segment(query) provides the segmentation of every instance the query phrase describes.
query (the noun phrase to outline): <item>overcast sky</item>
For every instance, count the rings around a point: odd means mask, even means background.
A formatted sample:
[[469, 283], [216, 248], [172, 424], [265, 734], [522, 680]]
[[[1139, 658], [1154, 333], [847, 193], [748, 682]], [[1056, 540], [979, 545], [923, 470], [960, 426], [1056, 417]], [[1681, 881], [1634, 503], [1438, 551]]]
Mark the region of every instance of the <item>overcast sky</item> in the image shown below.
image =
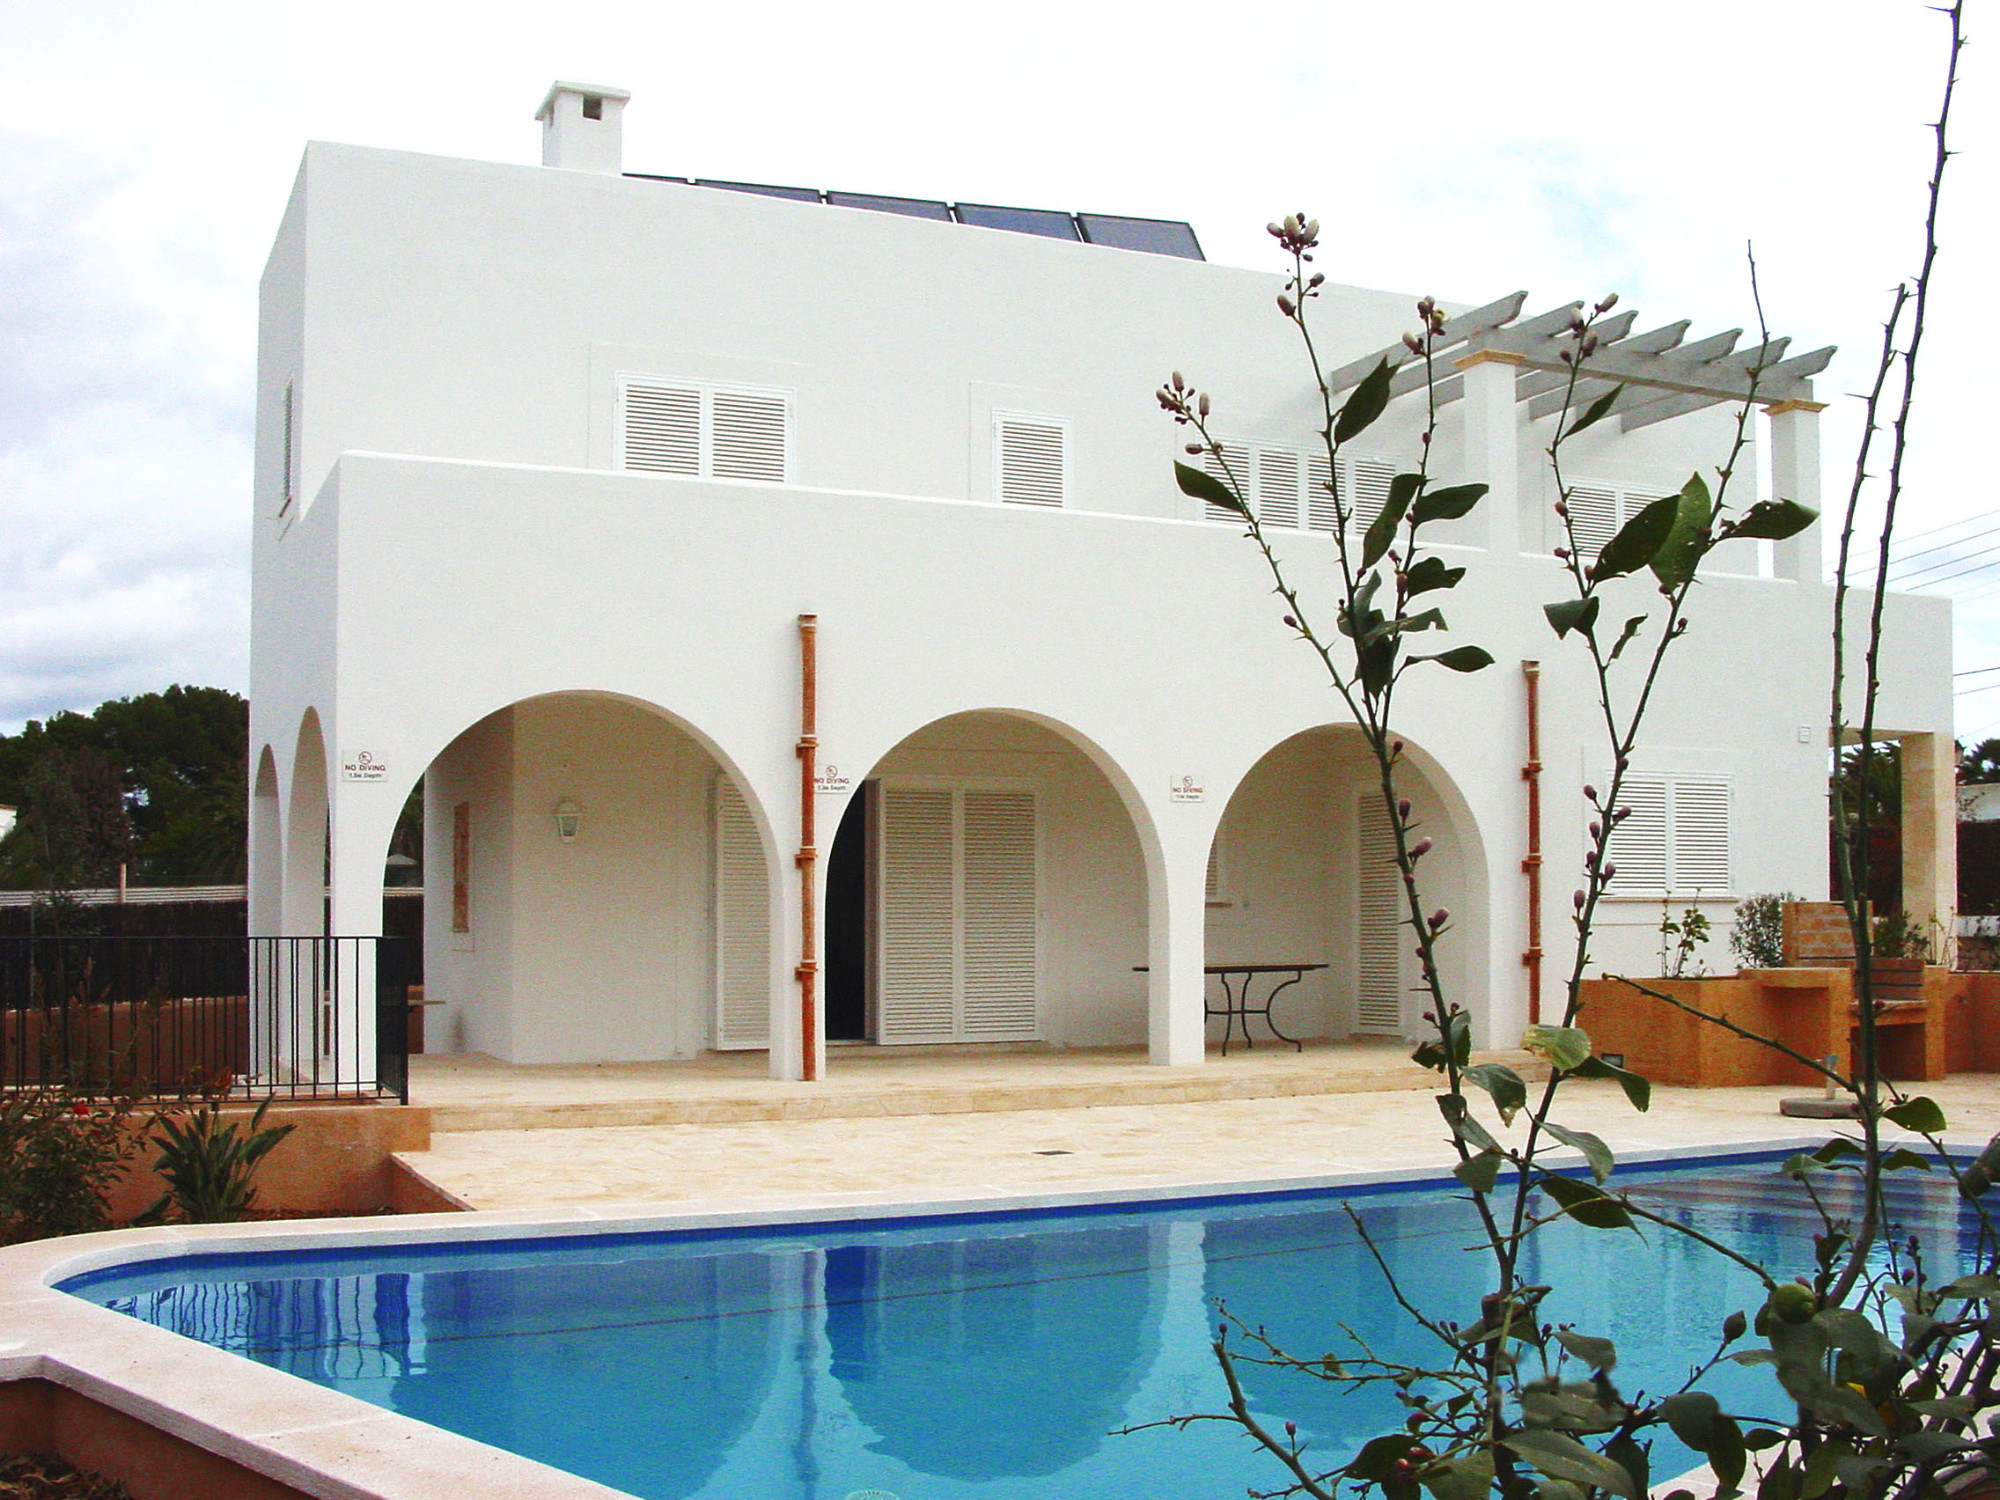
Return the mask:
[[[256, 281], [305, 140], [315, 138], [521, 163], [540, 159], [534, 108], [556, 76], [627, 87], [626, 164], [632, 170], [1191, 219], [1211, 260], [1275, 268], [1263, 223], [1293, 207], [1322, 218], [1330, 277], [1474, 303], [1525, 286], [1535, 308], [1616, 289], [1641, 309], [1640, 328], [1691, 317], [1694, 337], [1751, 321], [1743, 246], [1754, 239], [1772, 330], [1843, 352], [1824, 377], [1828, 505], [1843, 497], [1856, 425], [1848, 393], [1865, 385], [1892, 285], [1915, 269], [1945, 26], [1915, 0], [1675, 0], [1674, 4], [1536, 3], [1262, 4], [799, 5], [350, 3], [338, 8], [178, 0], [143, 4], [0, 0], [0, 727], [179, 681], [243, 688], [247, 673], [247, 534]], [[1942, 260], [1905, 520], [1912, 570], [1997, 545], [1995, 484], [1973, 441], [1995, 421], [1974, 268], [1993, 275], [1997, 53], [1975, 45], [1962, 68]], [[1958, 669], [2000, 665], [2000, 566], [1948, 580], [1949, 566], [1913, 575], [1962, 593]], [[1960, 732], [2000, 734], [2000, 674], [1961, 679]]]

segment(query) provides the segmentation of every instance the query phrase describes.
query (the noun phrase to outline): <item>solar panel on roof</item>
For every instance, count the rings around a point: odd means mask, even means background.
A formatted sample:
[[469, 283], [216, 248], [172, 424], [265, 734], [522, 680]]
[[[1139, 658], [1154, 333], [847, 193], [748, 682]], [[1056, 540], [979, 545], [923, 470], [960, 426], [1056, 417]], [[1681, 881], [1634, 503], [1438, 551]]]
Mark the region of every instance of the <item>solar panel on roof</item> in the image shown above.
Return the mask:
[[1086, 240], [1093, 244], [1196, 260], [1205, 259], [1190, 223], [1086, 213], [1076, 215]]
[[950, 222], [951, 212], [948, 204], [941, 200], [928, 200], [869, 194], [829, 191], [825, 196], [826, 202], [832, 205]]
[[694, 179], [694, 185], [705, 187], [804, 202], [820, 202], [819, 190], [809, 188], [767, 185], [718, 180]]
[[1070, 214], [1058, 211], [1015, 208], [961, 203], [956, 206], [956, 214], [961, 223], [1073, 241], [1080, 237]]

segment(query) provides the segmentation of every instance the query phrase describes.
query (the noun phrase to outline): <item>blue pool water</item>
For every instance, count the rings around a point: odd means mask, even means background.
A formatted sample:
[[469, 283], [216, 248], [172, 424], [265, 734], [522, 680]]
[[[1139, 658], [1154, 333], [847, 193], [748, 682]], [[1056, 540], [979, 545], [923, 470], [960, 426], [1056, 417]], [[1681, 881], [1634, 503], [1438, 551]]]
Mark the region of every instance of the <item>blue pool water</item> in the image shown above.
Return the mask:
[[[523, 1240], [487, 1244], [193, 1256], [92, 1273], [64, 1285], [87, 1299], [363, 1399], [654, 1500], [879, 1500], [1202, 1500], [1275, 1485], [1276, 1468], [1224, 1424], [1114, 1436], [1114, 1429], [1222, 1404], [1209, 1342], [1218, 1300], [1299, 1355], [1351, 1352], [1350, 1328], [1388, 1357], [1432, 1358], [1397, 1309], [1345, 1209], [1352, 1205], [1417, 1304], [1469, 1323], [1486, 1282], [1464, 1202], [1434, 1186], [721, 1232]], [[1557, 1225], [1536, 1238], [1527, 1278], [1561, 1288], [1543, 1315], [1618, 1341], [1622, 1390], [1667, 1389], [1712, 1349], [1726, 1314], [1761, 1302], [1752, 1279], [1686, 1238], [1655, 1229], [1644, 1238]], [[1803, 1198], [1764, 1161], [1723, 1170], [1620, 1172], [1628, 1191], [1791, 1274], [1809, 1269]], [[1289, 1417], [1330, 1463], [1397, 1419], [1393, 1403], [1295, 1375], [1245, 1368], [1252, 1405], [1275, 1422]], [[1939, 1269], [1967, 1234], [1952, 1195], [1903, 1186], [1897, 1212]], [[1708, 1386], [1736, 1411], [1779, 1411], [1768, 1372], [1728, 1366]], [[1685, 1451], [1655, 1450], [1655, 1478], [1688, 1467]]]

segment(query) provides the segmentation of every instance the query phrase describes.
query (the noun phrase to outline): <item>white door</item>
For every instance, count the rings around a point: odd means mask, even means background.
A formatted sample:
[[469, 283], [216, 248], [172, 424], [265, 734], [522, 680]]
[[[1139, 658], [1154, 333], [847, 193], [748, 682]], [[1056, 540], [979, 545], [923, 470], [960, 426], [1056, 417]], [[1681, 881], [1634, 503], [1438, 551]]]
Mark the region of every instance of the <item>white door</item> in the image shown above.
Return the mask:
[[1356, 1033], [1404, 1036], [1402, 956], [1404, 928], [1398, 924], [1404, 915], [1399, 871], [1394, 858], [1393, 830], [1379, 790], [1363, 791], [1358, 800], [1358, 844], [1356, 950]]
[[714, 943], [715, 999], [714, 1046], [716, 1050], [759, 1049], [769, 1046], [770, 966], [770, 912], [764, 853], [746, 802], [735, 783], [724, 775], [716, 780], [714, 794]]
[[875, 1039], [886, 1044], [1032, 1040], [1038, 1036], [1038, 810], [1036, 793], [1019, 789], [888, 784], [880, 787], [877, 834]]

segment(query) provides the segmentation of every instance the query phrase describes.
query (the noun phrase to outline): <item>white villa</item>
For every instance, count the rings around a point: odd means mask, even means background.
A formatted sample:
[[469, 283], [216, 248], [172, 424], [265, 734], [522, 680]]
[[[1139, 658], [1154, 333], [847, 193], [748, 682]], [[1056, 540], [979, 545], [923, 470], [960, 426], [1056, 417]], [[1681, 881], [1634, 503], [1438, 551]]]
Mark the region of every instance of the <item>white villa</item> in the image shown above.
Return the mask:
[[[1271, 274], [1205, 263], [1187, 225], [661, 178], [623, 170], [620, 90], [558, 83], [543, 106], [543, 165], [508, 165], [316, 143], [308, 147], [262, 283], [255, 489], [251, 932], [378, 933], [388, 839], [411, 788], [425, 787], [429, 1045], [521, 1062], [655, 1060], [767, 1047], [775, 1077], [821, 1077], [828, 1042], [1142, 1045], [1160, 1065], [1204, 1062], [1209, 964], [1319, 964], [1279, 999], [1276, 1019], [1293, 1036], [1405, 1035], [1417, 1024], [1380, 817], [1356, 730], [1282, 614], [1243, 530], [1179, 493], [1171, 471], [1185, 440], [1153, 395], [1175, 368], [1214, 392], [1290, 570], [1330, 618], [1327, 519], [1311, 386]], [[1567, 301], [1545, 313], [1519, 296], [1455, 304], [1436, 470], [1492, 490], [1449, 535], [1468, 578], [1447, 602], [1452, 644], [1484, 645], [1497, 663], [1479, 674], [1417, 673], [1404, 694], [1410, 794], [1438, 847], [1425, 869], [1452, 918], [1445, 975], [1485, 1044], [1511, 1045], [1531, 1011], [1531, 929], [1541, 933], [1543, 1004], [1554, 1004], [1588, 818], [1582, 788], [1607, 770], [1581, 652], [1552, 635], [1539, 606], [1562, 596], [1547, 462]], [[1827, 635], [1819, 527], [1783, 544], [1735, 543], [1713, 559], [1639, 756], [1601, 965], [1653, 972], [1662, 897], [1705, 903], [1723, 930], [1733, 901], [1762, 890], [1824, 895]], [[1568, 454], [1583, 526], [1604, 538], [1626, 511], [1722, 461], [1755, 349], [1619, 313], [1599, 365], [1635, 389]], [[1890, 600], [1881, 724], [1904, 744], [1906, 904], [1949, 913], [1954, 882], [1949, 604], [1936, 598]], [[1817, 353], [1765, 370], [1756, 425], [1767, 492], [1818, 504]], [[1320, 337], [1352, 381], [1415, 326], [1414, 296], [1329, 284], [1316, 306]], [[1341, 477], [1364, 508], [1413, 451], [1424, 401], [1409, 380]], [[1529, 827], [1528, 712], [1539, 685], [1539, 829]]]

